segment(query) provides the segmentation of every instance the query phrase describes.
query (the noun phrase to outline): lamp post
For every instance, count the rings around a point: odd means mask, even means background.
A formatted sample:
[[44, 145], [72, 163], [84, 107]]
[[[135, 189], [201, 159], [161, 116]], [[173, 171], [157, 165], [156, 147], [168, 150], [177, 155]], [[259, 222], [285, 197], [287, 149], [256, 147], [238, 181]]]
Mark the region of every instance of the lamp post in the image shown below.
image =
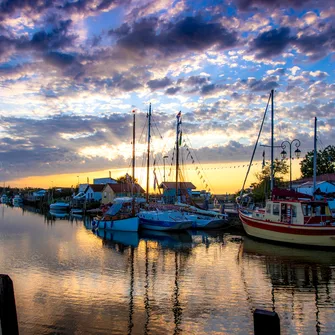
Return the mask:
[[169, 158], [168, 157], [166, 154], [164, 157], [163, 155], [164, 169], [164, 183], [165, 181], [165, 175], [166, 177], [165, 172], [165, 159]]
[[77, 176], [78, 180], [77, 184], [79, 189], [79, 176]]
[[300, 144], [301, 144], [299, 140], [297, 139], [295, 139], [290, 142], [286, 140], [281, 143], [281, 148], [283, 149], [281, 153], [282, 160], [283, 159], [285, 159], [287, 155], [287, 152], [285, 151], [286, 147], [286, 143], [289, 147], [289, 152], [290, 170], [290, 191], [292, 188], [292, 145], [294, 144], [296, 148], [295, 153], [296, 158], [300, 158], [301, 151], [299, 148]]

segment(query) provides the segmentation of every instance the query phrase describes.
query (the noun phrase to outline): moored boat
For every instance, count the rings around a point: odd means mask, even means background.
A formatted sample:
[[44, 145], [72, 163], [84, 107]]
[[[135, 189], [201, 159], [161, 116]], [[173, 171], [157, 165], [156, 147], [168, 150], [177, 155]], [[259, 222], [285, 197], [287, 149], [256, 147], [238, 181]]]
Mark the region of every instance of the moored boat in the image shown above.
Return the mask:
[[[272, 89], [270, 97], [272, 101], [272, 116], [271, 129], [272, 127], [271, 146], [272, 151], [271, 158], [271, 198], [266, 201], [265, 208], [252, 210], [239, 207], [239, 216], [247, 234], [254, 237], [272, 241], [322, 247], [335, 247], [335, 219], [333, 218], [327, 201], [321, 201], [313, 200], [311, 196], [288, 190], [274, 189], [273, 158], [273, 97], [274, 91]], [[316, 169], [316, 128], [317, 120], [315, 117], [314, 142], [314, 173], [313, 177], [314, 181], [314, 190], [315, 192]], [[243, 184], [241, 195], [244, 187]]]
[[175, 210], [152, 210], [148, 211], [142, 211], [137, 214], [140, 220], [140, 227], [144, 229], [159, 230], [159, 231], [178, 230], [183, 230], [188, 229], [192, 227], [192, 221], [179, 211]]
[[305, 245], [335, 247], [335, 223], [328, 206], [327, 202], [310, 200], [288, 199], [282, 200], [267, 200], [265, 209], [261, 209], [250, 211], [239, 210], [239, 215], [246, 233], [251, 236], [268, 240]]
[[134, 200], [129, 197], [122, 198], [116, 198], [112, 206], [105, 212], [101, 218], [95, 217], [92, 222], [92, 227], [107, 230], [133, 231], [138, 231], [139, 223], [139, 218], [132, 213], [132, 208]]

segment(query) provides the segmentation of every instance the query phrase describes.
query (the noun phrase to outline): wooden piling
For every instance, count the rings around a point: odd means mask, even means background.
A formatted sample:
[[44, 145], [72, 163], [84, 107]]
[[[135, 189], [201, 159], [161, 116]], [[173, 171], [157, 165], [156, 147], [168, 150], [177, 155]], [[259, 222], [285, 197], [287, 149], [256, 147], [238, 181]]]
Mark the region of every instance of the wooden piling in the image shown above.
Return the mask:
[[7, 275], [0, 274], [0, 334], [5, 335], [17, 335], [19, 334], [17, 318], [15, 299], [13, 285], [11, 278]]
[[264, 310], [256, 309], [254, 312], [254, 335], [280, 335], [280, 322], [278, 314], [276, 312], [272, 312]]

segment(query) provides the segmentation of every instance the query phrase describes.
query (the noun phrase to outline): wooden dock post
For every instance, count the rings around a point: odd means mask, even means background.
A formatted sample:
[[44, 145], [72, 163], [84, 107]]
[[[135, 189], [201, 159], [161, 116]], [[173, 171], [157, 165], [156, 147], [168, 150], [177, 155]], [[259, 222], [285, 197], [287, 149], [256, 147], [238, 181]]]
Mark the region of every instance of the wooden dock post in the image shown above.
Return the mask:
[[264, 310], [256, 309], [254, 312], [254, 335], [269, 335], [267, 334], [276, 335], [280, 335], [280, 320], [278, 315], [276, 312], [272, 312]]
[[0, 334], [5, 335], [17, 335], [19, 334], [17, 318], [15, 299], [14, 294], [13, 283], [10, 277], [7, 275], [0, 274]]

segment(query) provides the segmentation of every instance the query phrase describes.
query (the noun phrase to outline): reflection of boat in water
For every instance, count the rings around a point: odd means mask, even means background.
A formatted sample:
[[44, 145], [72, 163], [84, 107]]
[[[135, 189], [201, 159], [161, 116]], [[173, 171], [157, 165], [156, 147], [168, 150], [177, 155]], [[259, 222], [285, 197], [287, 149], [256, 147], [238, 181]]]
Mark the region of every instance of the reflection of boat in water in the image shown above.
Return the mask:
[[160, 231], [148, 230], [144, 229], [140, 231], [140, 238], [146, 241], [153, 241], [157, 242], [164, 248], [178, 249], [183, 248], [192, 248], [192, 236], [186, 231], [180, 231], [176, 232], [168, 231], [170, 232], [164, 231]]
[[139, 239], [138, 234], [137, 232], [113, 231], [109, 231], [101, 229], [97, 229], [96, 231], [95, 229], [95, 234], [103, 239], [104, 243], [104, 245], [113, 245], [116, 243], [120, 243], [124, 245], [125, 246], [130, 246], [137, 247], [139, 243]]
[[312, 249], [282, 245], [275, 245], [261, 241], [245, 236], [243, 243], [243, 254], [247, 256], [262, 256], [273, 259], [273, 261], [282, 262], [306, 263], [311, 264], [311, 263], [323, 265], [335, 265], [335, 251], [322, 250], [316, 249]]
[[65, 211], [68, 210], [69, 206], [69, 203], [61, 202], [57, 202], [50, 205], [50, 210], [56, 210], [61, 211], [61, 210]]
[[49, 213], [52, 216], [58, 218], [66, 218], [70, 215], [67, 212], [54, 210], [50, 210]]
[[12, 204], [16, 207], [17, 207], [23, 204], [23, 198], [19, 195], [15, 195], [13, 199], [12, 200]]
[[0, 199], [1, 203], [7, 204], [9, 201], [9, 199], [7, 195], [5, 194], [3, 194]]

